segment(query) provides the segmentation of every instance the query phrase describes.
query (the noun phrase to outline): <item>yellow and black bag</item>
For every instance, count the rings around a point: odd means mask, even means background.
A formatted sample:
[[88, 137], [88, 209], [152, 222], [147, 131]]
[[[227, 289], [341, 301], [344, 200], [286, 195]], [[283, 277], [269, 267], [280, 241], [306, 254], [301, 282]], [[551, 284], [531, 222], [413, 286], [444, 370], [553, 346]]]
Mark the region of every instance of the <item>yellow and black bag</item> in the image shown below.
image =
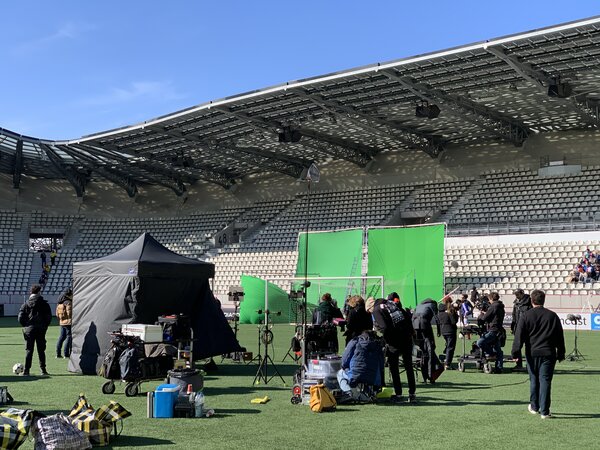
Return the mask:
[[322, 384], [318, 384], [310, 387], [310, 407], [311, 411], [320, 413], [321, 412], [335, 411], [337, 403], [334, 397], [330, 391]]

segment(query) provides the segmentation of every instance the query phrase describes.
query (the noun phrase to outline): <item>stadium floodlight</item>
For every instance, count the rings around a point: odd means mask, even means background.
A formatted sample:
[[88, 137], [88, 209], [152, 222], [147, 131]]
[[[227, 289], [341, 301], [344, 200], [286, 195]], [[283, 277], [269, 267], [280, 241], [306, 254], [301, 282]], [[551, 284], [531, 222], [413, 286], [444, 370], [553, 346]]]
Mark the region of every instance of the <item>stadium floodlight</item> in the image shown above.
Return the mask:
[[433, 104], [430, 105], [428, 102], [422, 102], [416, 106], [415, 113], [416, 117], [432, 119], [438, 117], [441, 111], [437, 105]]

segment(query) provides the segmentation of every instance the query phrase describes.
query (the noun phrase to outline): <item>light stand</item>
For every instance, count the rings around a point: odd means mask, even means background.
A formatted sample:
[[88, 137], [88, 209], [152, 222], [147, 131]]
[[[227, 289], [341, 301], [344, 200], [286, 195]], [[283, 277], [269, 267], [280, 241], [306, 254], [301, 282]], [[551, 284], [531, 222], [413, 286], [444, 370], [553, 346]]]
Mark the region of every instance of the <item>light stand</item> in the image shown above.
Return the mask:
[[307, 368], [306, 345], [305, 341], [306, 331], [306, 327], [308, 318], [307, 313], [307, 293], [310, 283], [308, 280], [308, 267], [309, 237], [310, 215], [310, 194], [311, 182], [320, 182], [320, 172], [316, 165], [312, 163], [304, 175], [302, 179], [307, 182], [307, 198], [306, 221], [305, 249], [303, 294], [302, 303], [302, 338], [301, 342], [302, 362], [303, 367]]
[[[240, 304], [243, 300], [244, 294], [243, 289], [239, 286], [230, 286], [228, 294], [228, 300], [234, 304], [234, 312], [233, 319], [234, 323], [233, 328], [235, 339], [237, 341], [238, 330], [239, 324], [239, 318], [238, 314], [240, 306]], [[232, 361], [237, 362], [241, 362], [243, 358], [241, 352], [235, 352], [232, 354], [226, 354], [222, 355], [222, 362], [226, 357], [231, 357]]]
[[[259, 339], [258, 337], [259, 353], [257, 356], [259, 363], [258, 368], [253, 383], [255, 385], [260, 384], [261, 380], [266, 384], [276, 376], [278, 376], [285, 386], [285, 381], [279, 372], [268, 352], [269, 344], [273, 345], [273, 334], [269, 327], [269, 311], [268, 308], [265, 312], [265, 322], [263, 326], [259, 328]], [[268, 367], [270, 363], [275, 373], [269, 377], [268, 372]], [[264, 345], [264, 358], [260, 354], [260, 348], [261, 340]], [[277, 315], [281, 314], [279, 311]]]
[[585, 360], [584, 356], [578, 349], [578, 323], [581, 319], [581, 315], [576, 315], [568, 314], [567, 319], [574, 323], [575, 327], [574, 348], [570, 354], [566, 356], [566, 359], [570, 361], [577, 361], [581, 359]]

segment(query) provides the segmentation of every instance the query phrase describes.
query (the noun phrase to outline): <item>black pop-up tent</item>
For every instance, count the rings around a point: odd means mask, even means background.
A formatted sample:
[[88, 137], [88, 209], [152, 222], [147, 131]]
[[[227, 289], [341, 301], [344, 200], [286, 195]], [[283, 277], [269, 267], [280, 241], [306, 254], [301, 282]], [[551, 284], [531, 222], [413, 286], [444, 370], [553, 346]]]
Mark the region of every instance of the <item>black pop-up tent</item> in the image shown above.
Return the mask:
[[190, 316], [194, 333], [194, 358], [198, 359], [241, 350], [230, 327], [210, 289], [209, 279], [214, 277], [214, 265], [179, 255], [165, 248], [148, 233], [144, 233], [128, 246], [111, 255], [93, 260], [75, 263], [73, 270], [73, 311], [72, 334], [73, 340], [72, 351], [68, 367], [69, 371], [86, 374], [96, 374], [105, 353], [110, 347], [109, 331], [119, 330], [122, 324], [135, 323], [154, 324], [159, 316], [170, 314], [185, 314]]

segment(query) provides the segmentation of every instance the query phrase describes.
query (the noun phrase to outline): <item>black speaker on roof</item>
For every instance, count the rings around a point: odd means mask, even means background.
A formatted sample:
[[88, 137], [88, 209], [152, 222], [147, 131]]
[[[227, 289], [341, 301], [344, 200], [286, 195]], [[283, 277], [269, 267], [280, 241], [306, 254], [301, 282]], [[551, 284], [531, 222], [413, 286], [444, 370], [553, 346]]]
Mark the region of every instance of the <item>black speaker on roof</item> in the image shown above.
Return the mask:
[[282, 131], [278, 134], [278, 138], [279, 142], [290, 143], [296, 143], [300, 141], [302, 136], [300, 131], [292, 129], [291, 127], [284, 127]]
[[548, 96], [558, 98], [569, 98], [572, 94], [572, 88], [570, 84], [566, 83], [558, 83], [554, 84], [550, 84], [548, 87]]
[[416, 106], [415, 115], [416, 117], [432, 119], [438, 117], [441, 111], [439, 107], [433, 104], [431, 105], [425, 103]]

